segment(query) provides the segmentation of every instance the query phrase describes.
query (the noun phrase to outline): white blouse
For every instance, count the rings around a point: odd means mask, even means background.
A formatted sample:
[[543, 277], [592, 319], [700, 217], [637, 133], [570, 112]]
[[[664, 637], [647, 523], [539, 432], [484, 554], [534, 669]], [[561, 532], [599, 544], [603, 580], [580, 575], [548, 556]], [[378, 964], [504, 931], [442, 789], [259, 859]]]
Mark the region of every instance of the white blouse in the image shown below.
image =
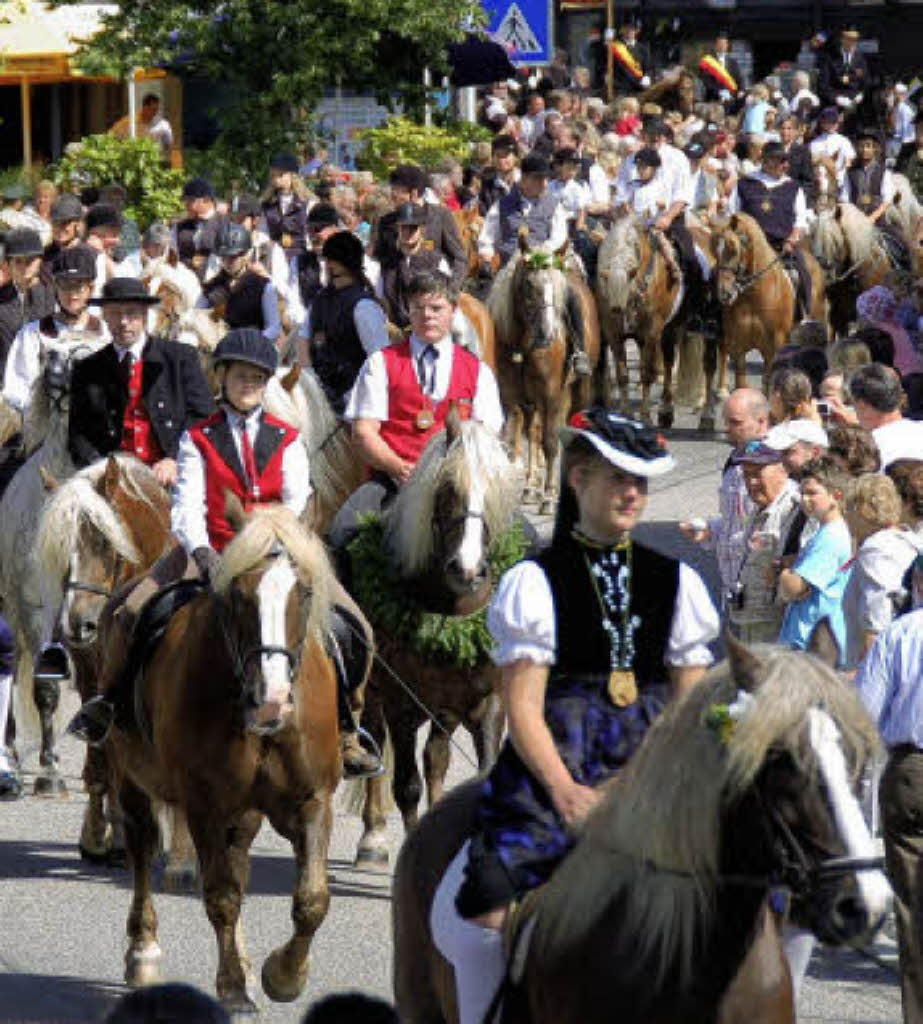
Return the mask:
[[[495, 663], [502, 666], [523, 658], [542, 665], [553, 665], [556, 655], [556, 619], [551, 588], [544, 570], [534, 561], [526, 560], [515, 565], [502, 577], [488, 611], [487, 623], [495, 643], [491, 656]], [[709, 666], [714, 660], [707, 646], [719, 633], [719, 617], [701, 577], [688, 565], [680, 562], [679, 583], [665, 657], [666, 664], [674, 667]]]

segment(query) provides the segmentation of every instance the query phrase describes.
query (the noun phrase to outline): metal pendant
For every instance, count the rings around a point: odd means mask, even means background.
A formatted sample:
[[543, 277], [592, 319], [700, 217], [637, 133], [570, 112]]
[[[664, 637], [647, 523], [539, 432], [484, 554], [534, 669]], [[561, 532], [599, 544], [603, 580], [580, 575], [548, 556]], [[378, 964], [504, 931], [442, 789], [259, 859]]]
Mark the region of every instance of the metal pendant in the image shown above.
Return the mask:
[[430, 430], [433, 426], [435, 421], [433, 409], [425, 405], [416, 415], [415, 422], [417, 429], [424, 432]]
[[293, 238], [291, 234], [287, 233], [283, 233], [281, 240], [282, 247], [287, 249], [292, 247], [293, 243]]
[[610, 698], [616, 707], [626, 707], [634, 703], [638, 697], [638, 690], [634, 672], [630, 670], [613, 670], [610, 674], [607, 688]]
[[761, 204], [761, 209], [765, 212], [771, 211], [772, 207], [772, 201], [769, 199], [764, 199]]

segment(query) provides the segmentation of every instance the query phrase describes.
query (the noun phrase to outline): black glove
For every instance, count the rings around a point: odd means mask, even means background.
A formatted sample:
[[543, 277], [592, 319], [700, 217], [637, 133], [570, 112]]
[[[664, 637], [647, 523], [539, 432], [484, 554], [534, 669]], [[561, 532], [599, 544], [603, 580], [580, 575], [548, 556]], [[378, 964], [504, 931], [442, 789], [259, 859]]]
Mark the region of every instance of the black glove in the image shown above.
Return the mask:
[[192, 551], [192, 557], [199, 571], [202, 578], [211, 586], [221, 566], [221, 558], [218, 553], [208, 546], [202, 546]]

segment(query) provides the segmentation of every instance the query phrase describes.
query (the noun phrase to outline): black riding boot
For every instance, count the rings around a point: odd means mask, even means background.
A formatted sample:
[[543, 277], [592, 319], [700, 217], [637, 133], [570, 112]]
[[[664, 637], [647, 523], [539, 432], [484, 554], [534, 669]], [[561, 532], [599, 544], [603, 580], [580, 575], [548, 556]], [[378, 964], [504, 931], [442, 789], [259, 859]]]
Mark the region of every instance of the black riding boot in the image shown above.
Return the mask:
[[592, 367], [586, 352], [584, 343], [585, 327], [583, 316], [578, 297], [575, 290], [569, 285], [567, 290], [566, 313], [566, 320], [571, 347], [571, 363], [574, 373], [581, 377], [589, 377], [592, 373]]
[[[338, 713], [344, 774], [348, 778], [358, 778], [379, 775], [383, 770], [380, 751], [371, 736], [357, 724], [350, 699], [351, 695], [365, 680], [369, 655], [365, 633], [360, 622], [345, 608], [336, 605], [331, 609], [329, 648], [336, 670]], [[372, 750], [363, 746], [362, 739]]]

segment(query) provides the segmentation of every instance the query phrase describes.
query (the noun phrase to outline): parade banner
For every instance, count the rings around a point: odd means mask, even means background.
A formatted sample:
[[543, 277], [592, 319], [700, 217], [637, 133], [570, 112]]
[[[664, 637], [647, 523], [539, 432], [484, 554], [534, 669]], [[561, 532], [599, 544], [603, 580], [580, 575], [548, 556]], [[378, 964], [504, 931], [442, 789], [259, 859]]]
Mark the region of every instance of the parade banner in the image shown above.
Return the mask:
[[699, 63], [699, 69], [717, 82], [723, 88], [733, 93], [737, 92], [739, 87], [737, 82], [722, 64], [715, 57], [707, 55], [702, 57]]
[[553, 55], [553, 0], [485, 0], [484, 5], [488, 20], [488, 34], [506, 49], [512, 62], [517, 65], [545, 65], [551, 62]]
[[644, 71], [642, 67], [637, 61], [623, 41], [617, 41], [609, 45], [610, 49], [614, 57], [618, 62], [635, 80], [640, 81], [644, 75]]

